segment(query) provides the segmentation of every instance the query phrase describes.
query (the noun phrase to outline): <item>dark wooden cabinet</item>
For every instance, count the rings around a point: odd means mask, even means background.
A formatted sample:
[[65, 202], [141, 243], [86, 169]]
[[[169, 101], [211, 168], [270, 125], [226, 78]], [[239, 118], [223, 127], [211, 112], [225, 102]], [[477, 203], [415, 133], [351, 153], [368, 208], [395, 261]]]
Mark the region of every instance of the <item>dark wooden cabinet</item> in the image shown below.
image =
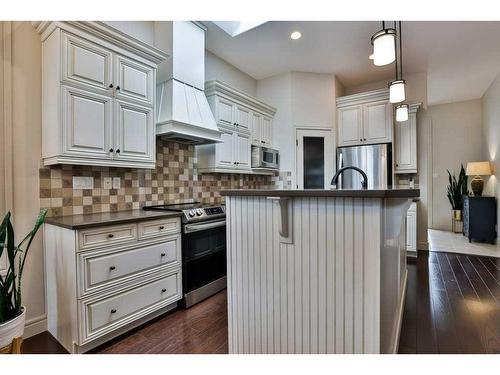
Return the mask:
[[469, 239], [469, 243], [472, 240], [494, 243], [496, 238], [496, 202], [495, 197], [475, 196], [464, 196], [463, 215], [463, 234]]

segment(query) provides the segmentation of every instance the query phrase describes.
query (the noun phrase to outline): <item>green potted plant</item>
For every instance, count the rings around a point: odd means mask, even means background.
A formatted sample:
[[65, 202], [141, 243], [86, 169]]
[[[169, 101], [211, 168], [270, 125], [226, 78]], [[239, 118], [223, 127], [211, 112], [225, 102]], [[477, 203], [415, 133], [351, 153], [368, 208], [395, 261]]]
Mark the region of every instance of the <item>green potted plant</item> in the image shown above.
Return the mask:
[[447, 170], [449, 178], [449, 183], [447, 189], [447, 196], [450, 203], [452, 207], [452, 217], [454, 221], [462, 221], [463, 199], [464, 195], [468, 195], [469, 193], [467, 183], [467, 178], [465, 170], [463, 165], [462, 165], [457, 179], [455, 173], [451, 174], [449, 170]]
[[14, 338], [23, 336], [24, 328], [26, 309], [22, 304], [22, 296], [21, 291], [23, 270], [28, 252], [32, 242], [38, 230], [43, 223], [48, 210], [42, 210], [39, 215], [33, 228], [18, 245], [15, 245], [15, 235], [11, 219], [11, 212], [6, 214], [0, 226], [0, 257], [5, 254], [7, 261], [7, 271], [4, 276], [0, 275], [0, 349], [10, 345]]

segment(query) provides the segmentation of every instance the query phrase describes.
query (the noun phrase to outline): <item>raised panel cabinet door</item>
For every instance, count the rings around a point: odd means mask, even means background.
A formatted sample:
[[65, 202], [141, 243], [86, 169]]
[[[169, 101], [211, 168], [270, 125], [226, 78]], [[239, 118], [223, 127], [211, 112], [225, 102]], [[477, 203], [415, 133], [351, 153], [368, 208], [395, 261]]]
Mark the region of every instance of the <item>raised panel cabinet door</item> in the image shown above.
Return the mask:
[[351, 106], [338, 109], [338, 128], [339, 146], [345, 146], [363, 144], [362, 135], [362, 105], [357, 105], [355, 106]]
[[116, 160], [142, 161], [154, 161], [154, 152], [155, 130], [153, 120], [153, 109], [146, 106], [141, 106], [117, 100], [116, 105], [115, 151], [114, 152]]
[[251, 113], [250, 109], [247, 108], [243, 106], [237, 105], [235, 107], [235, 122], [236, 128], [240, 130], [245, 129], [249, 129], [250, 123], [250, 117]]
[[234, 132], [228, 130], [220, 129], [222, 133], [221, 138], [222, 142], [215, 145], [215, 150], [216, 168], [235, 168], [235, 160], [234, 151], [235, 147], [234, 142]]
[[251, 165], [251, 152], [250, 135], [242, 133], [235, 133], [235, 141], [234, 143], [236, 148], [234, 152], [236, 156], [235, 161], [238, 169], [250, 169]]
[[155, 72], [152, 67], [129, 58], [119, 55], [115, 56], [116, 65], [115, 72], [116, 76], [114, 80], [116, 85], [115, 89], [116, 97], [122, 100], [132, 100], [151, 105], [153, 104], [153, 100], [155, 80]]
[[63, 120], [64, 146], [63, 153], [87, 158], [112, 159], [112, 153], [110, 150], [112, 146], [113, 117], [112, 98], [102, 95], [78, 89], [62, 86], [63, 114]]
[[411, 209], [407, 212], [406, 239], [406, 247], [408, 251], [416, 251], [416, 240], [417, 224], [417, 220], [416, 211]]
[[365, 144], [388, 142], [392, 142], [392, 119], [390, 102], [384, 100], [363, 105], [363, 140]]
[[259, 113], [253, 112], [252, 111], [251, 118], [251, 129], [252, 138], [251, 140], [252, 144], [260, 145], [262, 144], [261, 139], [262, 141], [262, 117]]
[[98, 89], [105, 93], [112, 95], [112, 90], [108, 87], [112, 82], [112, 52], [102, 47], [71, 34], [63, 33], [62, 38], [63, 47], [62, 50], [62, 81], [87, 87]]
[[233, 120], [234, 116], [233, 110], [234, 104], [228, 100], [218, 97], [217, 96], [216, 103], [217, 103], [216, 120], [219, 124], [227, 126], [233, 127], [235, 121]]
[[410, 114], [408, 121], [402, 122], [397, 122], [395, 126], [395, 173], [417, 173], [417, 158], [416, 151], [417, 153], [416, 138], [416, 114]]
[[272, 120], [270, 117], [264, 116], [262, 117], [261, 134], [261, 138], [262, 144], [266, 146], [266, 147], [270, 147], [272, 144]]

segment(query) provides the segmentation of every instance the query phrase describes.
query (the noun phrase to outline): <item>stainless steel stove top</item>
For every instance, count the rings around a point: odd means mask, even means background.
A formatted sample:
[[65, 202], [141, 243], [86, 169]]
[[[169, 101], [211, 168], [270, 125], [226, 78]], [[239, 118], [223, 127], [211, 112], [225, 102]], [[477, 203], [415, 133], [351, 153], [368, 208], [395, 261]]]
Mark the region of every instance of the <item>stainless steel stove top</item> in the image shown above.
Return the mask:
[[211, 220], [219, 218], [225, 217], [225, 206], [221, 205], [205, 205], [199, 202], [189, 202], [191, 203], [171, 204], [148, 206], [144, 206], [143, 209], [146, 210], [174, 211], [183, 213], [182, 220], [183, 223], [195, 222], [202, 221]]

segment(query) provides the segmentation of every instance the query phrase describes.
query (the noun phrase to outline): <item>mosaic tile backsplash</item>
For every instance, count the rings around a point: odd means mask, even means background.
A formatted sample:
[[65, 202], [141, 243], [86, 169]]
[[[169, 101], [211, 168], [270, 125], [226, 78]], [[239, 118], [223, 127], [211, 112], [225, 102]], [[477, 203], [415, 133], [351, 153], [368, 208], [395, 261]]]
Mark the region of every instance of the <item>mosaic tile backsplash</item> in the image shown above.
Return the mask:
[[[157, 137], [157, 156], [156, 169], [150, 170], [126, 168], [62, 165], [39, 168], [40, 184], [40, 207], [49, 209], [48, 216], [56, 216], [118, 211], [141, 208], [145, 205], [163, 204], [196, 201], [213, 204], [224, 202], [219, 192], [224, 189], [253, 188], [291, 188], [291, 172], [281, 172], [273, 176], [222, 174], [198, 174], [194, 146], [170, 142]], [[94, 177], [94, 189], [73, 189], [73, 176], [81, 176]], [[103, 189], [103, 177], [120, 177], [121, 189]]]

